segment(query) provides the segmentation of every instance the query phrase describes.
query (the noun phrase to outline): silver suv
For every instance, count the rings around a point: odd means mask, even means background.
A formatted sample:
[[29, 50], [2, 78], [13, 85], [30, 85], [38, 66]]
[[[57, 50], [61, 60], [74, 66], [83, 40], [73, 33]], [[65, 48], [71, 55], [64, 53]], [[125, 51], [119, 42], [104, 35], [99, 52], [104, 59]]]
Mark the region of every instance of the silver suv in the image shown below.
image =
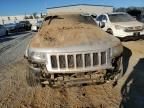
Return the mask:
[[51, 86], [68, 85], [78, 84], [99, 83], [103, 83], [109, 80], [117, 81], [118, 77], [122, 71], [122, 57], [123, 47], [119, 39], [101, 30], [99, 27], [95, 26], [95, 22], [93, 20], [90, 16], [85, 16], [78, 14], [72, 14], [70, 15], [66, 14], [61, 15], [56, 15], [45, 17], [45, 21], [37, 35], [33, 38], [28, 47], [25, 55], [28, 61], [29, 66], [29, 70], [27, 75], [28, 83], [33, 86], [39, 82], [43, 85], [47, 84]]

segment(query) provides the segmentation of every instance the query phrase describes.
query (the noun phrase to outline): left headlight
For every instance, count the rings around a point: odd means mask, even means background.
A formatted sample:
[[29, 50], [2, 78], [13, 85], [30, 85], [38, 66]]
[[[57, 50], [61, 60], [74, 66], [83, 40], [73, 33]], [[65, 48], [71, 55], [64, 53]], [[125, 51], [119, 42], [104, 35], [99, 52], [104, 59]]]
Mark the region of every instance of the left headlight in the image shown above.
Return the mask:
[[118, 45], [112, 48], [112, 53], [111, 51], [112, 55], [112, 58], [116, 57], [121, 55], [123, 51], [123, 47], [122, 44], [118, 44]]
[[143, 24], [142, 29], [144, 29], [144, 25]]
[[118, 29], [125, 29], [125, 27], [119, 25], [115, 25], [115, 28]]
[[46, 54], [43, 52], [33, 52], [29, 53], [30, 60], [31, 59], [35, 61], [41, 62], [45, 62], [46, 60]]

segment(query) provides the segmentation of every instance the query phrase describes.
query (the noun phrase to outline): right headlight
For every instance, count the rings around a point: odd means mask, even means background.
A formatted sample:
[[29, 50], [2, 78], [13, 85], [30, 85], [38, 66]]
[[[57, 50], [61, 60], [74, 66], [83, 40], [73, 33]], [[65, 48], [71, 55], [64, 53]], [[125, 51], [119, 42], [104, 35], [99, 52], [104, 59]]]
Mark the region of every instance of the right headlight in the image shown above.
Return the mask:
[[46, 53], [42, 52], [30, 52], [28, 56], [31, 58], [29, 59], [31, 59], [38, 62], [45, 62], [46, 60]]
[[111, 52], [112, 54], [111, 53], [112, 57], [113, 58], [121, 55], [123, 51], [123, 47], [122, 44], [118, 44], [117, 46], [113, 47]]
[[118, 29], [125, 29], [125, 27], [119, 25], [115, 25], [115, 28]]

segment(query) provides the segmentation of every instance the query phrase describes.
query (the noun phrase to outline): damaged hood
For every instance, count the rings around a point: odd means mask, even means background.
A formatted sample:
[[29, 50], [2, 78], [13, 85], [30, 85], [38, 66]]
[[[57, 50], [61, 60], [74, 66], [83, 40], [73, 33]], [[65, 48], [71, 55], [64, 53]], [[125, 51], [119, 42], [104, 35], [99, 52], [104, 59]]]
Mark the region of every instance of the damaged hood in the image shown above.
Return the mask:
[[48, 48], [52, 49], [65, 48], [72, 48], [76, 49], [77, 45], [79, 49], [87, 49], [91, 48], [96, 47], [99, 49], [103, 48], [109, 48], [115, 46], [120, 43], [119, 39], [105, 32], [100, 28], [95, 25], [95, 24], [93, 25], [89, 23], [83, 23], [76, 21], [75, 21], [68, 19], [60, 19], [58, 20], [53, 20], [49, 25], [49, 22], [45, 22], [41, 29], [38, 33], [32, 40], [30, 44], [30, 47], [35, 48], [44, 48], [42, 49]]

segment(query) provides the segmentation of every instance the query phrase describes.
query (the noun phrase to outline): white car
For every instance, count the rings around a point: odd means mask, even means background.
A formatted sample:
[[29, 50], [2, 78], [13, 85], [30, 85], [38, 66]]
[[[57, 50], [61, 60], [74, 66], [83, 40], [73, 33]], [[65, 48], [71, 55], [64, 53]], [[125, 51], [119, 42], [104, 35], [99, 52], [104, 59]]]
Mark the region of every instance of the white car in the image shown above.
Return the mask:
[[8, 32], [6, 28], [2, 25], [0, 25], [0, 36], [7, 35], [8, 35]]
[[38, 31], [38, 30], [41, 26], [43, 22], [44, 21], [36, 21], [38, 22], [34, 25], [32, 25], [31, 30], [34, 31]]
[[144, 36], [144, 24], [140, 22], [139, 22], [131, 16], [129, 14], [122, 12], [114, 12], [116, 13], [105, 14], [99, 15], [96, 19], [95, 21], [97, 24], [99, 26], [105, 31], [115, 36], [120, 38], [121, 39], [126, 39], [131, 38], [138, 39], [142, 37], [143, 34]]

